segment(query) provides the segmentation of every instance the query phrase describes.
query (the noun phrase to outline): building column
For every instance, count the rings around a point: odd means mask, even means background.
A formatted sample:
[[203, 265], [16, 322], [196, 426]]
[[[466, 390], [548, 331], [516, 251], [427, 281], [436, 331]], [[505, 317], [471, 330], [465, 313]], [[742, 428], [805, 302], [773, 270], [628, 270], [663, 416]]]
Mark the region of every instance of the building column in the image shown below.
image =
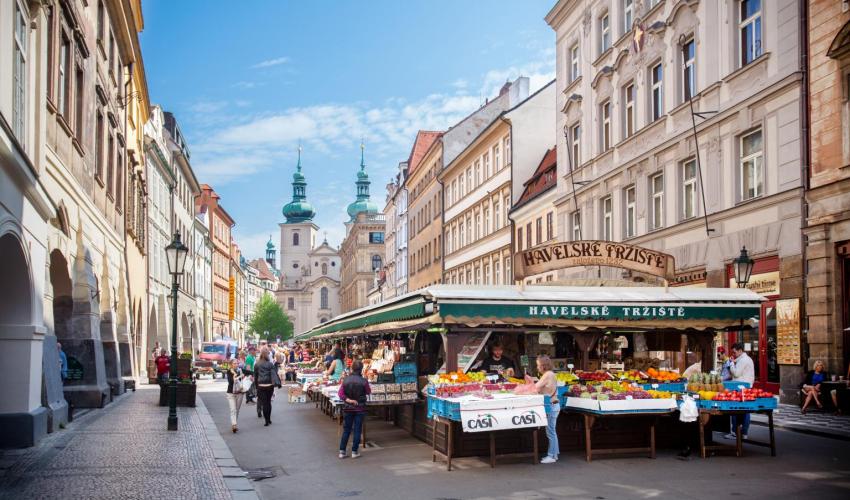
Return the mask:
[[112, 295], [107, 248], [104, 247], [103, 252], [102, 263], [100, 312], [101, 318], [100, 326], [101, 338], [103, 345], [104, 360], [106, 371], [106, 379], [113, 396], [121, 395], [124, 391], [124, 384], [121, 375], [120, 360], [116, 338], [117, 318], [112, 306]]
[[808, 360], [822, 360], [826, 365], [827, 370], [837, 374], [843, 370], [842, 354], [836, 341], [841, 332], [833, 332], [835, 325], [840, 323], [834, 316], [835, 291], [833, 285], [835, 278], [834, 272], [835, 266], [834, 251], [830, 236], [828, 223], [806, 227], [803, 233], [807, 236], [806, 257], [807, 264], [805, 313], [807, 318], [807, 340], [809, 351]]
[[63, 340], [63, 349], [68, 357], [70, 369], [74, 370], [77, 378], [65, 382], [64, 391], [66, 401], [78, 408], [89, 408], [102, 407], [110, 401], [110, 392], [106, 377], [106, 370], [101, 332], [100, 305], [91, 257], [83, 242], [82, 221], [78, 225], [76, 240], [76, 255], [73, 267], [72, 294], [73, 304], [69, 331]]

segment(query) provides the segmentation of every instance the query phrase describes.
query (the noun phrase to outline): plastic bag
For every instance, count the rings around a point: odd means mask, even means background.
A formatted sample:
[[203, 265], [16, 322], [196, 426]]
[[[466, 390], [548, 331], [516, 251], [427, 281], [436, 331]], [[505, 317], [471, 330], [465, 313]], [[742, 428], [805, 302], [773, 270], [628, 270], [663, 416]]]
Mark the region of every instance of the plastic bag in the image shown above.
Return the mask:
[[690, 396], [685, 396], [683, 402], [680, 407], [680, 418], [679, 416], [681, 422], [693, 422], [697, 420], [699, 413], [697, 405], [695, 401]]

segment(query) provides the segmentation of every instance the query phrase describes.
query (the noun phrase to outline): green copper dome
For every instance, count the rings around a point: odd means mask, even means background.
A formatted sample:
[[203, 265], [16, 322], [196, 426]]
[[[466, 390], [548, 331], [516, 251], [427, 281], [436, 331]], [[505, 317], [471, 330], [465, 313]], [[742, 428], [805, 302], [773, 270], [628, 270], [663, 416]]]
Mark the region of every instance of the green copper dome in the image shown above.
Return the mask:
[[315, 215], [315, 211], [312, 205], [306, 199], [306, 183], [305, 178], [301, 172], [301, 149], [299, 145], [297, 169], [293, 176], [293, 180], [292, 184], [293, 190], [293, 194], [292, 201], [283, 207], [282, 212], [286, 219], [286, 223], [300, 223], [312, 220]]
[[355, 221], [359, 213], [364, 213], [372, 215], [377, 214], [379, 210], [377, 204], [370, 200], [369, 189], [370, 182], [368, 175], [365, 170], [365, 165], [364, 152], [365, 146], [361, 142], [361, 160], [360, 169], [357, 173], [357, 179], [356, 183], [357, 189], [357, 196], [356, 201], [350, 204], [347, 209], [347, 212], [350, 217], [350, 221]]
[[272, 240], [271, 234], [266, 246], [267, 250], [274, 250], [275, 248], [275, 246]]

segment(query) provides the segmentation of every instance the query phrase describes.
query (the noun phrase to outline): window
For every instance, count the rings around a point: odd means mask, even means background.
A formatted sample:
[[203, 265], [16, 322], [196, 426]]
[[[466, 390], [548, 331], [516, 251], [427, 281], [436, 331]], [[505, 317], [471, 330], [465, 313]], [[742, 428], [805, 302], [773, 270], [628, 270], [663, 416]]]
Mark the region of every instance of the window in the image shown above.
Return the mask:
[[611, 37], [609, 21], [609, 17], [606, 12], [599, 20], [600, 28], [600, 54], [608, 50], [611, 46]]
[[474, 174], [475, 184], [476, 186], [480, 186], [482, 182], [481, 176], [480, 161], [476, 160], [474, 164]]
[[483, 236], [487, 236], [490, 232], [490, 211], [489, 207], [484, 209], [483, 222]]
[[581, 163], [580, 147], [581, 131], [580, 124], [576, 124], [572, 127], [571, 132], [572, 162], [571, 169], [579, 166]]
[[686, 101], [690, 99], [696, 94], [695, 69], [695, 43], [693, 37], [683, 44], [682, 48], [683, 58], [683, 72], [682, 76], [683, 88], [683, 100]]
[[535, 234], [536, 240], [537, 245], [541, 244], [543, 240], [543, 228], [542, 217], [538, 217], [536, 220]]
[[466, 241], [464, 227], [464, 222], [461, 220], [458, 225], [459, 237], [459, 248], [465, 247]]
[[107, 183], [106, 187], [107, 191], [107, 196], [112, 197], [114, 196], [114, 173], [115, 141], [114, 136], [110, 134], [108, 141], [106, 165], [107, 169]]
[[452, 244], [453, 244], [452, 234], [450, 229], [446, 229], [445, 242], [446, 240], [446, 253], [448, 254], [452, 252], [453, 252]]
[[322, 263], [321, 268], [322, 275], [327, 275], [328, 270], [328, 266], [327, 263]]
[[12, 124], [15, 135], [21, 144], [25, 144], [26, 126], [25, 128], [27, 75], [27, 61], [28, 23], [19, 3], [15, 1], [14, 28], [14, 51], [13, 90], [14, 94]]
[[[123, 155], [120, 150], [124, 149], [119, 146], [116, 170], [116, 184], [115, 188], [116, 198], [116, 209], [120, 211], [123, 210], [124, 182], [124, 164]], [[187, 234], [186, 231], [182, 231], [182, 234]]]
[[477, 240], [481, 238], [482, 221], [481, 220], [481, 213], [477, 211], [475, 214], [475, 240]]
[[484, 152], [482, 160], [483, 162], [484, 174], [484, 178], [487, 179], [489, 178], [491, 173], [490, 170], [490, 157], [488, 152]]
[[740, 200], [744, 201], [763, 195], [763, 155], [762, 132], [760, 129], [740, 137], [740, 159], [739, 168]]
[[468, 167], [466, 171], [467, 191], [469, 193], [473, 191], [474, 187], [472, 177], [472, 168]]
[[472, 215], [468, 213], [466, 217], [467, 241], [470, 244], [472, 244], [474, 240], [473, 239], [473, 228]]
[[84, 110], [84, 74], [81, 66], [78, 63], [75, 67], [75, 120], [74, 129], [76, 137], [80, 143], [84, 142], [83, 134], [84, 132]]
[[554, 239], [553, 226], [553, 212], [548, 212], [546, 218], [546, 240], [548, 241]]
[[504, 214], [503, 218], [504, 222], [505, 225], [509, 225], [509, 217], [508, 217], [510, 209], [511, 203], [510, 195], [508, 195], [504, 197]]
[[59, 86], [58, 93], [58, 111], [67, 119], [70, 115], [70, 74], [71, 50], [70, 39], [63, 30], [61, 38], [60, 57], [58, 69]]
[[663, 113], [663, 73], [662, 64], [659, 63], [651, 68], [651, 121], [655, 121], [661, 117]]
[[501, 228], [501, 220], [500, 203], [498, 199], [493, 200], [493, 212], [494, 220], [493, 227], [494, 231], [495, 231]]
[[577, 241], [581, 240], [581, 214], [580, 210], [575, 210], [571, 215], [571, 224], [572, 240]]
[[329, 309], [329, 292], [327, 287], [322, 287], [320, 290], [320, 309]]
[[650, 178], [651, 200], [651, 215], [652, 229], [658, 229], [664, 226], [664, 180], [663, 173], [660, 173]]
[[482, 284], [488, 285], [492, 284], [491, 283], [491, 267], [489, 263], [485, 263], [484, 266], [484, 283]]
[[604, 241], [612, 241], [613, 231], [613, 203], [612, 198], [610, 195], [602, 199], [601, 203], [602, 213], [602, 232], [601, 236]]
[[519, 251], [523, 250], [523, 228], [518, 226], [517, 231], [517, 250]]
[[474, 269], [474, 272], [475, 284], [481, 284], [481, 270], [480, 266], [476, 265]]
[[635, 90], [633, 82], [625, 86], [623, 91], [625, 104], [624, 115], [625, 126], [624, 131], [625, 137], [630, 137], [636, 131], [635, 116], [635, 110], [634, 106], [635, 102]]
[[689, 219], [696, 216], [697, 212], [696, 205], [697, 198], [696, 193], [696, 185], [697, 171], [695, 159], [691, 159], [682, 163], [681, 167], [682, 171], [681, 175], [682, 181], [682, 219]]
[[633, 0], [623, 0], [623, 33], [629, 32], [632, 28], [634, 11]]
[[511, 140], [510, 136], [504, 136], [503, 140], [504, 162], [505, 166], [511, 164], [512, 157], [511, 156]]
[[287, 298], [287, 309], [289, 310], [293, 310], [295, 309], [294, 298], [290, 298]]
[[745, 66], [757, 58], [762, 55], [762, 39], [761, 0], [741, 0], [740, 5], [740, 20], [739, 25], [741, 60], [741, 66]]
[[532, 239], [532, 229], [531, 222], [530, 222], [526, 224], [526, 248], [530, 248], [533, 246]]
[[630, 238], [636, 236], [636, 191], [635, 186], [630, 186], [625, 189], [625, 237]]
[[601, 125], [601, 139], [602, 153], [610, 149], [611, 142], [610, 131], [611, 121], [610, 123], [611, 115], [611, 105], [610, 101], [606, 101], [600, 105]]
[[370, 232], [369, 235], [369, 243], [372, 244], [383, 244], [384, 242], [384, 233], [382, 232]]
[[511, 257], [509, 256], [504, 259], [504, 284], [510, 284], [513, 280], [511, 268]]
[[300, 234], [296, 232], [294, 232], [292, 236], [292, 246], [299, 246], [300, 244]]
[[501, 284], [501, 267], [500, 262], [498, 257], [494, 259], [493, 267], [494, 271], [494, 284], [497, 285]]
[[568, 79], [571, 83], [581, 76], [580, 72], [579, 45], [575, 44], [570, 48], [569, 55], [569, 72]]
[[502, 167], [500, 149], [500, 147], [497, 143], [493, 148], [494, 173], [500, 171]]
[[459, 181], [459, 193], [461, 198], [465, 195], [464, 182], [464, 176], [462, 172], [458, 179]]
[[104, 37], [105, 15], [105, 10], [104, 5], [102, 0], [98, 0], [97, 21], [97, 40], [102, 43]]

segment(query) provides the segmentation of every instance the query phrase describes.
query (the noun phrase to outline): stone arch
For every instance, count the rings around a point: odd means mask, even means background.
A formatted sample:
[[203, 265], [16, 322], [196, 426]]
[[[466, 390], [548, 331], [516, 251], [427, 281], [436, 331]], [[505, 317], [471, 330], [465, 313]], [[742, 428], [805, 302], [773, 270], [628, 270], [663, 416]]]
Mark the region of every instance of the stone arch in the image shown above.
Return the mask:
[[30, 325], [32, 321], [33, 302], [32, 297], [32, 284], [29, 271], [29, 264], [21, 241], [10, 232], [0, 237], [0, 274], [3, 278], [4, 285], [0, 290], [0, 325]]
[[53, 250], [50, 254], [50, 281], [53, 294], [53, 322], [54, 334], [60, 341], [69, 337], [71, 330], [71, 318], [73, 310], [72, 283], [70, 275], [68, 262], [60, 250]]
[[181, 352], [191, 352], [192, 348], [192, 334], [190, 325], [186, 314], [185, 312], [181, 314], [180, 329], [180, 338], [181, 342], [178, 346]]
[[[151, 304], [150, 310], [146, 335], [146, 346], [147, 356], [150, 356], [152, 352], [157, 346], [159, 334], [158, 333], [158, 326], [159, 324], [157, 316], [157, 311], [155, 305]], [[160, 345], [161, 348], [166, 346]]]

